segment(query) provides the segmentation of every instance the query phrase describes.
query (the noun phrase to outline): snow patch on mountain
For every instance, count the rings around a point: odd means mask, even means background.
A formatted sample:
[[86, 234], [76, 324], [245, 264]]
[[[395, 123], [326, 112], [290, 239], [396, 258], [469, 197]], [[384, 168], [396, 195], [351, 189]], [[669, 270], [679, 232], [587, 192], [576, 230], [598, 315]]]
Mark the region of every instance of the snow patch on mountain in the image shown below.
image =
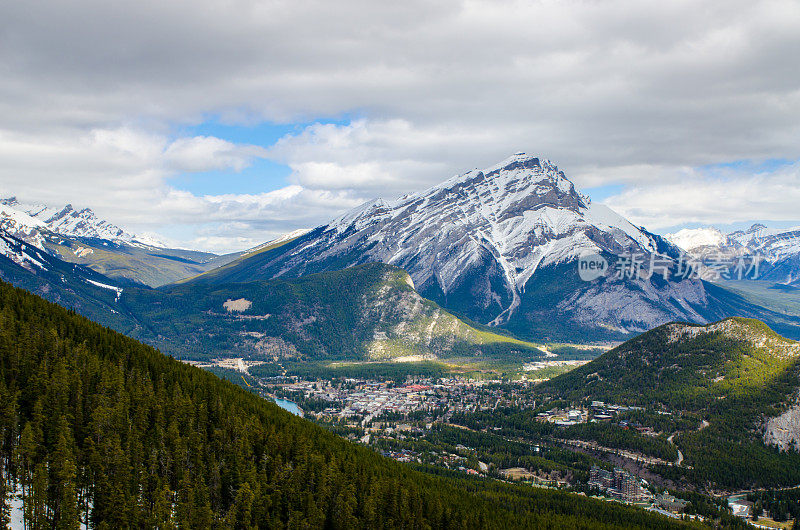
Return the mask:
[[0, 254], [3, 255], [16, 263], [34, 273], [34, 267], [44, 271], [49, 270], [43, 263], [44, 259], [35, 247], [31, 245], [17, 244], [12, 240], [0, 235]]
[[86, 282], [98, 287], [105, 289], [112, 290], [116, 292], [115, 302], [118, 301], [123, 292], [123, 288], [118, 287], [111, 285], [88, 279], [86, 279]]

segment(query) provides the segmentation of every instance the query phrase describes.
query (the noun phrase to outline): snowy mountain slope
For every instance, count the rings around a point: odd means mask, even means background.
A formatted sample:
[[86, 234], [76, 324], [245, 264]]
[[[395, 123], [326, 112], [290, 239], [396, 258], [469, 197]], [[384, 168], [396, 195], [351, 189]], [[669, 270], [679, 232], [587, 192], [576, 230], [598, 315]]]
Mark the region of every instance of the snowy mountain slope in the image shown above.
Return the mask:
[[708, 248], [719, 249], [725, 248], [733, 243], [726, 234], [713, 227], [705, 227], [707, 228], [687, 229], [683, 229], [673, 234], [666, 234], [665, 238], [686, 252], [695, 252], [699, 250]]
[[104, 275], [123, 281], [158, 286], [192, 276], [221, 265], [237, 257], [238, 253], [225, 256], [190, 250], [165, 248], [164, 244], [151, 237], [134, 235], [98, 217], [88, 208], [77, 211], [70, 204], [58, 210], [41, 205], [20, 203], [15, 197], [0, 200], [0, 228], [10, 235], [18, 238], [53, 256], [69, 262], [87, 266]]
[[749, 230], [742, 232], [735, 232], [728, 235], [731, 239], [745, 246], [750, 253], [762, 255], [769, 265], [765, 270], [763, 278], [782, 284], [800, 286], [800, 226], [788, 229], [769, 229], [759, 225], [753, 225]]
[[92, 319], [125, 331], [130, 331], [136, 327], [134, 320], [129, 317], [120, 302], [120, 298], [125, 291], [125, 287], [89, 268], [79, 265], [67, 263], [28, 243], [15, 237], [0, 229], [0, 279], [27, 290], [65, 307], [76, 311]]
[[137, 236], [129, 233], [105, 220], [98, 218], [92, 210], [87, 208], [78, 211], [70, 204], [58, 209], [39, 204], [29, 204], [19, 202], [16, 197], [0, 199], [0, 222], [5, 222], [4, 228], [12, 234], [14, 229], [24, 232], [35, 230], [47, 230], [68, 237], [101, 239], [119, 243], [123, 243], [156, 247], [166, 247], [163, 243], [149, 236]]
[[659, 282], [657, 277], [650, 279], [614, 277], [613, 271], [593, 282], [582, 282], [577, 275], [578, 258], [589, 253], [606, 256], [611, 264], [617, 256], [638, 254], [646, 259], [657, 252], [675, 257], [680, 252], [672, 244], [634, 225], [605, 206], [590, 202], [552, 162], [519, 152], [496, 166], [459, 175], [429, 189], [391, 201], [375, 199], [280, 247], [244, 258], [222, 269], [203, 274], [192, 281], [202, 283], [238, 282], [279, 277], [296, 277], [315, 272], [339, 269], [367, 262], [383, 262], [406, 269], [419, 293], [451, 310], [483, 323], [506, 326], [523, 336], [579, 334], [616, 336], [647, 329], [664, 322], [677, 319], [704, 322], [712, 311], [700, 280]]
[[758, 256], [761, 263], [760, 270], [760, 278], [782, 284], [800, 286], [800, 227], [785, 229], [770, 229], [762, 224], [753, 224], [749, 229], [725, 234], [714, 228], [685, 229], [673, 234], [666, 234], [666, 238], [695, 257], [708, 260], [719, 257], [736, 258], [742, 256]]

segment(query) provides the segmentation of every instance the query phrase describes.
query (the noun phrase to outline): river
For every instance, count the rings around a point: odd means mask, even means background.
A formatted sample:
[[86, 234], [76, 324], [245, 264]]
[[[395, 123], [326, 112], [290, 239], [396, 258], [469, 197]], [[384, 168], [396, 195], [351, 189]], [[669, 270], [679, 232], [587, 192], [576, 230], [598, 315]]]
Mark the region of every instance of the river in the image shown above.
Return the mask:
[[274, 398], [274, 402], [280, 407], [288, 411], [293, 414], [298, 416], [303, 417], [303, 412], [297, 404], [291, 401], [279, 398]]

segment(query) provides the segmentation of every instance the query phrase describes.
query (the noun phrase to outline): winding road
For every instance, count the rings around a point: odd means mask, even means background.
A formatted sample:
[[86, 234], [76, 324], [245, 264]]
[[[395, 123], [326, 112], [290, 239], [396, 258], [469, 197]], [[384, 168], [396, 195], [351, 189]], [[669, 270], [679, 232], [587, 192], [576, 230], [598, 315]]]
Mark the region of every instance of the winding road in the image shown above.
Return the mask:
[[[667, 439], [668, 442], [676, 447], [678, 455], [675, 464], [676, 466], [680, 466], [684, 459], [683, 454], [673, 441], [674, 437], [681, 431], [676, 431], [670, 435]], [[697, 431], [701, 431], [710, 425], [705, 419], [703, 419], [700, 426], [698, 427]]]
[[[677, 457], [675, 464], [676, 466], [680, 466], [684, 459], [682, 452], [676, 447], [678, 456]], [[667, 439], [667, 440], [670, 444], [675, 445], [673, 441], [673, 439], [678, 432], [675, 432], [670, 435]]]

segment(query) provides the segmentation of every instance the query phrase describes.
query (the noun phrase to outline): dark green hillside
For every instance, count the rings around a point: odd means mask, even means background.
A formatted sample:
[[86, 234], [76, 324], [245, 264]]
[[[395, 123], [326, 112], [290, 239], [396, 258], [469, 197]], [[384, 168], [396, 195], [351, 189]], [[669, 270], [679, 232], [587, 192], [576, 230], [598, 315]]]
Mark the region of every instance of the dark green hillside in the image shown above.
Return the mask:
[[[404, 356], [475, 357], [523, 361], [543, 355], [532, 344], [470, 326], [414, 291], [407, 273], [393, 266], [373, 263], [342, 270], [310, 275], [298, 279], [212, 285], [191, 283], [169, 286], [158, 290], [128, 289], [120, 299], [121, 309], [148, 325], [133, 334], [138, 338], [177, 355], [194, 357], [230, 355], [270, 359], [389, 360]], [[240, 300], [243, 307], [229, 311], [224, 304]]]
[[8, 520], [7, 492], [19, 485], [24, 496], [26, 520], [32, 528], [77, 528], [77, 520], [87, 516], [94, 528], [494, 528], [529, 527], [550, 528], [660, 528], [678, 524], [637, 510], [560, 493], [484, 481], [426, 476], [342, 439], [206, 372], [164, 357], [157, 351], [23, 291], [0, 282], [0, 493], [0, 523]]
[[[679, 434], [674, 441], [686, 457], [684, 468], [661, 470], [673, 476], [683, 475], [700, 484], [711, 483], [733, 487], [793, 485], [800, 484], [800, 454], [788, 444], [783, 451], [764, 442], [766, 421], [781, 415], [795, 405], [800, 387], [800, 345], [778, 335], [763, 323], [755, 320], [735, 318], [704, 326], [668, 324], [634, 338], [586, 365], [543, 384], [542, 391], [572, 401], [599, 400], [611, 403], [640, 406], [654, 412], [669, 412]], [[800, 434], [784, 430], [782, 435], [799, 439]], [[708, 423], [698, 426], [698, 419]]]

